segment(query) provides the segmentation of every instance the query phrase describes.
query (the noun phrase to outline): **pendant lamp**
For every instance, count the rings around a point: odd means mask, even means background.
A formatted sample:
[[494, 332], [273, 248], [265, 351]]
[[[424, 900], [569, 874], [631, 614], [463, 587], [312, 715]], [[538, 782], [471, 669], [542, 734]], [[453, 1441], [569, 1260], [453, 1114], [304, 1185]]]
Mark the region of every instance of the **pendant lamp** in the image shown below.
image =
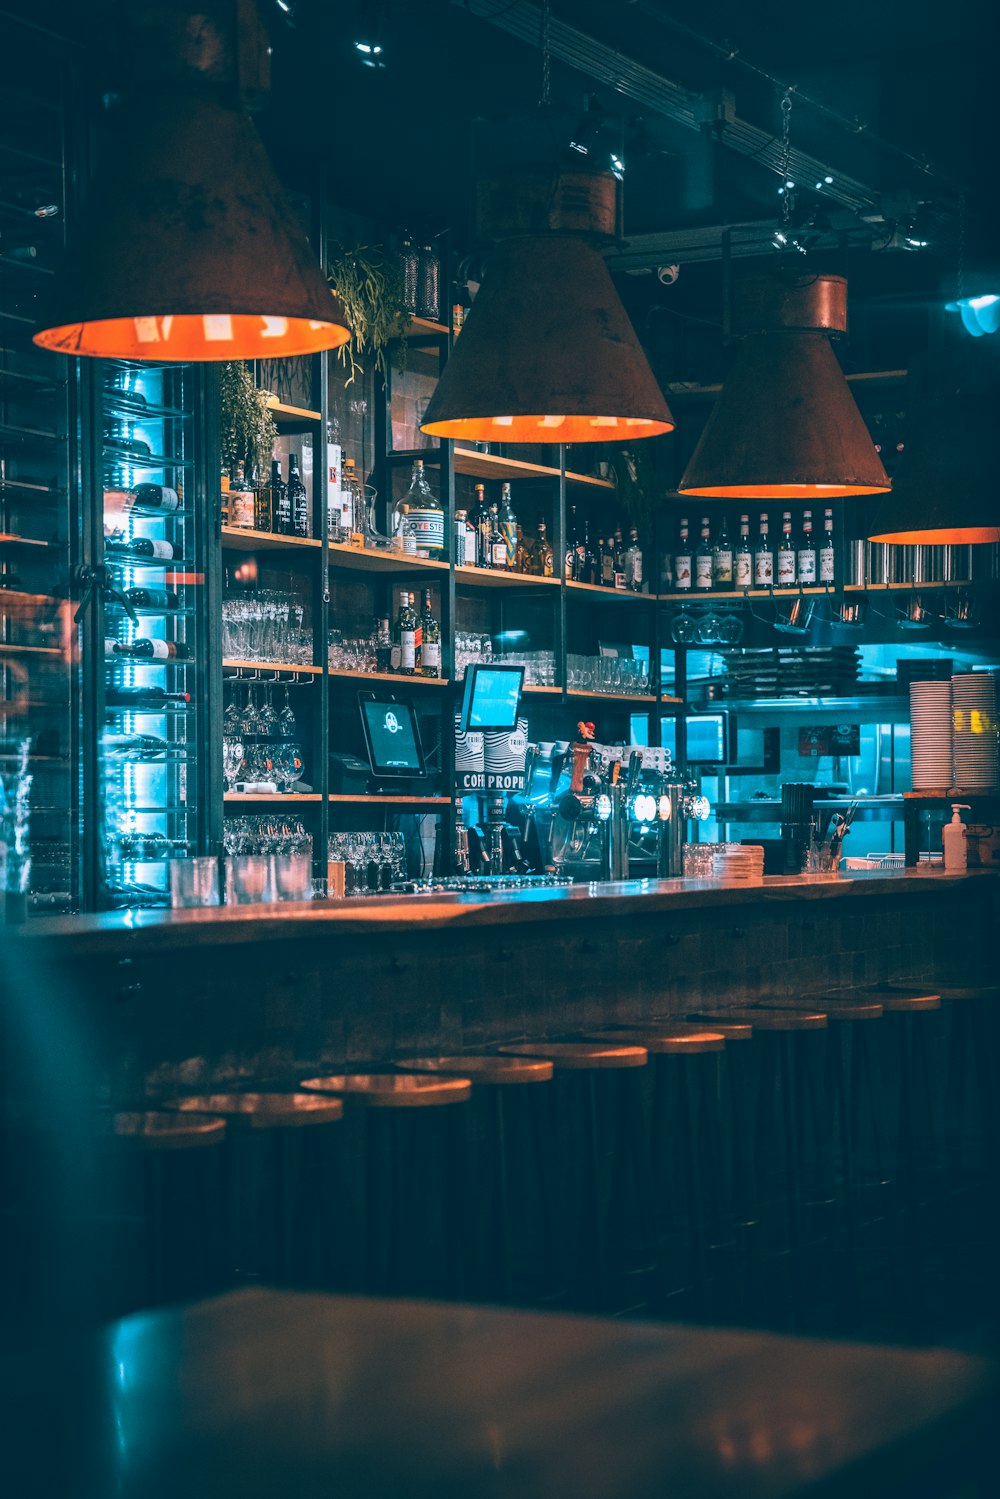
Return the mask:
[[[106, 154], [88, 190], [78, 229], [42, 308], [35, 344], [66, 354], [153, 361], [203, 361], [285, 357], [336, 347], [351, 337], [342, 311], [289, 205], [250, 116], [239, 104], [235, 85], [218, 86], [218, 51], [203, 75], [181, 47], [124, 109]], [[192, 17], [192, 30], [206, 18]]]
[[908, 545], [961, 545], [1000, 542], [1000, 484], [997, 474], [994, 434], [1000, 402], [1000, 358], [994, 352], [968, 347], [960, 363], [945, 372], [929, 360], [911, 376], [908, 404], [910, 437], [894, 480], [892, 493], [879, 502], [868, 529], [869, 538], [875, 542]]
[[831, 338], [847, 332], [847, 283], [841, 276], [794, 274], [751, 277], [733, 286], [733, 325], [742, 342], [711, 415], [679, 485], [679, 493], [705, 496], [786, 500], [871, 494], [889, 490], [890, 483], [832, 348]]
[[614, 235], [617, 181], [611, 174], [562, 173], [556, 177], [524, 176], [479, 184], [480, 226], [499, 241], [486, 261], [483, 281], [428, 406], [420, 430], [443, 439], [515, 443], [578, 443], [647, 437], [672, 430], [675, 423], [595, 243]]

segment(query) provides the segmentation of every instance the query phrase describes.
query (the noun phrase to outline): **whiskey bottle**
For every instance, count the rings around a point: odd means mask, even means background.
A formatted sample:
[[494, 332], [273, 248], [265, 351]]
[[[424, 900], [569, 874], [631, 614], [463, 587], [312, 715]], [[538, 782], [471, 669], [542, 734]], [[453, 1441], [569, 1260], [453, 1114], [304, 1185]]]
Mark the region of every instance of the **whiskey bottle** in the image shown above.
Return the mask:
[[289, 454], [288, 496], [291, 519], [291, 534], [308, 539], [311, 533], [308, 494], [299, 473], [297, 454]]

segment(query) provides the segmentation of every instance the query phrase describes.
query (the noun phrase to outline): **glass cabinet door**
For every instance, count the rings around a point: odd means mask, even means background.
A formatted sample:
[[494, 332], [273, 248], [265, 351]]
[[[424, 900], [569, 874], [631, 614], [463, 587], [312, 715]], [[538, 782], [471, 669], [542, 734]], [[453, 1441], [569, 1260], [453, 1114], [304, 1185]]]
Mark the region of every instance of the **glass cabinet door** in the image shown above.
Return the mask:
[[103, 795], [99, 902], [106, 907], [150, 907], [170, 904], [169, 861], [199, 851], [199, 717], [205, 706], [198, 687], [204, 568], [194, 510], [194, 414], [197, 374], [193, 368], [107, 361], [101, 364], [100, 397], [102, 432], [104, 555], [107, 585], [104, 591], [104, 704], [99, 754]]

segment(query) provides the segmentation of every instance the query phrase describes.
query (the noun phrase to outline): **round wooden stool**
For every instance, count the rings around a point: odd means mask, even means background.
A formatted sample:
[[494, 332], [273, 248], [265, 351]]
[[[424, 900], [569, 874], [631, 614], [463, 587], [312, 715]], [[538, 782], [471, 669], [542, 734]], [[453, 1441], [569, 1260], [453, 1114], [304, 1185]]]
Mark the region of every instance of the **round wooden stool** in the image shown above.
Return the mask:
[[648, 1136], [635, 1072], [646, 1067], [649, 1053], [644, 1045], [575, 1040], [522, 1042], [497, 1048], [500, 1055], [539, 1058], [552, 1064], [555, 1076], [547, 1131], [549, 1179], [556, 1183], [556, 1221], [560, 1235], [561, 1279], [569, 1305], [584, 1309], [621, 1312], [645, 1306], [658, 1273], [658, 1242]]
[[342, 1219], [363, 1225], [362, 1236], [344, 1240], [341, 1285], [374, 1293], [455, 1296], [464, 1293], [466, 1273], [464, 1257], [466, 1211], [461, 1135], [454, 1122], [455, 1106], [468, 1103], [473, 1087], [467, 1075], [457, 1076], [391, 1072], [362, 1072], [308, 1077], [299, 1086], [305, 1091], [341, 1098], [346, 1110], [345, 1129], [354, 1115], [361, 1137], [355, 1139], [358, 1170], [346, 1185]]
[[684, 1023], [665, 1022], [635, 1027], [615, 1026], [604, 1029], [594, 1038], [644, 1045], [651, 1056], [653, 1077], [651, 1134], [655, 1205], [663, 1245], [661, 1253], [663, 1309], [677, 1310], [678, 1303], [697, 1316], [709, 1316], [712, 1308], [712, 1252], [724, 1249], [722, 1163], [722, 1125], [719, 1111], [720, 1095], [718, 1063], [727, 1043], [720, 1032]]
[[326, 1127], [343, 1118], [342, 1102], [315, 1094], [248, 1091], [185, 1096], [166, 1101], [162, 1106], [185, 1117], [192, 1112], [223, 1117], [230, 1125], [227, 1145], [230, 1240], [229, 1257], [236, 1281], [259, 1280], [303, 1288], [324, 1285], [332, 1235], [331, 1165]]
[[472, 1100], [464, 1115], [468, 1213], [466, 1224], [468, 1293], [478, 1299], [521, 1304], [544, 1303], [555, 1292], [558, 1274], [553, 1194], [554, 1186], [547, 1169], [551, 1149], [544, 1139], [546, 1124], [536, 1085], [551, 1082], [555, 1070], [549, 1060], [493, 1054], [451, 1055], [402, 1059], [395, 1064], [398, 1071], [469, 1077], [473, 1084]]
[[225, 1234], [222, 1209], [223, 1147], [227, 1131], [224, 1119], [200, 1115], [182, 1118], [175, 1113], [159, 1109], [101, 1115], [99, 1121], [99, 1148], [102, 1159], [101, 1188], [110, 1195], [101, 1205], [98, 1231], [109, 1240], [102, 1255], [110, 1278], [101, 1295], [101, 1311], [113, 1317], [144, 1307], [205, 1295], [222, 1289], [225, 1284]]

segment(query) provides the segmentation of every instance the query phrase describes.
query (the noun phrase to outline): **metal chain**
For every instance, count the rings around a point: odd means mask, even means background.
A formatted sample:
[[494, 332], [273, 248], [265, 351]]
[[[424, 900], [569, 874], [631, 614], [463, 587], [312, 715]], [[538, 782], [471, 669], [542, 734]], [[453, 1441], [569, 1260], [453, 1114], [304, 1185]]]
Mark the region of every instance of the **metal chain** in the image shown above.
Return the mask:
[[550, 103], [550, 77], [551, 67], [550, 44], [550, 31], [551, 9], [550, 0], [543, 0], [540, 18], [540, 40], [542, 65], [541, 84], [541, 105], [547, 109]]
[[791, 210], [791, 195], [789, 185], [790, 147], [790, 121], [792, 106], [791, 90], [786, 89], [781, 100], [782, 124], [782, 153], [781, 168], [782, 180], [780, 192], [782, 197], [781, 212], [781, 220], [783, 228], [787, 229]]

